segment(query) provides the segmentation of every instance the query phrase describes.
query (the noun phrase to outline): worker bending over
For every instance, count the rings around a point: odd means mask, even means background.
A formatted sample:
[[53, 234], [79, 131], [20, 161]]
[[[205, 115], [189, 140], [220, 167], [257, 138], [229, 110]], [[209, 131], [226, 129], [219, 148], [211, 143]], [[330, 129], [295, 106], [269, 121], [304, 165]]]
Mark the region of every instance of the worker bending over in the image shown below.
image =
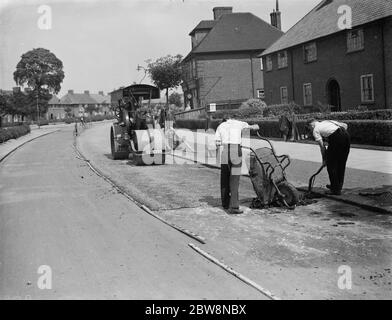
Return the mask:
[[[309, 129], [312, 133], [314, 138], [319, 144], [323, 161], [323, 165], [327, 167], [330, 183], [331, 184], [326, 186], [331, 190], [327, 194], [340, 195], [343, 187], [344, 181], [346, 164], [350, 150], [350, 137], [347, 131], [347, 124], [329, 120], [322, 121], [318, 121], [314, 119], [310, 119], [307, 124]], [[328, 143], [328, 150], [326, 147], [324, 140]]]

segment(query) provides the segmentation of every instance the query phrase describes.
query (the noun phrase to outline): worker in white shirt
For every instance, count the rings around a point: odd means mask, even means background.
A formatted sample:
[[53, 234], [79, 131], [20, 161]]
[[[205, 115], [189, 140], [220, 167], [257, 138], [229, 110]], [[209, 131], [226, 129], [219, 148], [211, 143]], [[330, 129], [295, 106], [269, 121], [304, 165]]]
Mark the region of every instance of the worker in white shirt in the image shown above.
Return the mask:
[[217, 128], [215, 136], [216, 146], [222, 148], [221, 159], [221, 176], [220, 180], [221, 190], [221, 199], [223, 208], [227, 210], [228, 208], [230, 214], [241, 214], [242, 212], [239, 207], [239, 183], [241, 174], [242, 160], [242, 151], [241, 147], [242, 137], [242, 132], [244, 129], [259, 130], [259, 125], [249, 125], [248, 123], [232, 119], [223, 119], [223, 121]]
[[[308, 127], [311, 131], [315, 140], [319, 144], [322, 156], [324, 166], [327, 166], [330, 182], [327, 186], [330, 190], [327, 194], [340, 195], [343, 187], [344, 181], [346, 164], [350, 150], [350, 137], [347, 131], [347, 124], [330, 120], [318, 121], [314, 119], [308, 120]], [[328, 142], [328, 150], [326, 147], [324, 140]]]

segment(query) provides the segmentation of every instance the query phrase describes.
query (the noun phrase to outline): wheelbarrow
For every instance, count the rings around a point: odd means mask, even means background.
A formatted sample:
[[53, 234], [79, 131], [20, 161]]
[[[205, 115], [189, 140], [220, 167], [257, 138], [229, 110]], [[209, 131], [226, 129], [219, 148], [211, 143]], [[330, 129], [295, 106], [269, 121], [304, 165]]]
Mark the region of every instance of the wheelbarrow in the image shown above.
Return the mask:
[[293, 185], [287, 181], [285, 170], [291, 163], [288, 155], [276, 155], [275, 151], [270, 141], [262, 137], [257, 133], [259, 139], [267, 142], [269, 147], [254, 149], [250, 147], [244, 147], [242, 148], [250, 150], [250, 154], [247, 158], [246, 161], [249, 171], [250, 178], [260, 204], [265, 207], [273, 204], [277, 204], [292, 209], [299, 203], [299, 193]]

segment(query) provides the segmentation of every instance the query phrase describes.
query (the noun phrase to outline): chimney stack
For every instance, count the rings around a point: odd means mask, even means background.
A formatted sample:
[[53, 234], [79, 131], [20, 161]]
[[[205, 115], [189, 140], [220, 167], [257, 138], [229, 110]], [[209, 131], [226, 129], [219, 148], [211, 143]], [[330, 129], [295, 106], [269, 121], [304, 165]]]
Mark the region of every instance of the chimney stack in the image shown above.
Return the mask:
[[214, 20], [216, 20], [220, 19], [222, 15], [226, 14], [230, 14], [233, 13], [233, 7], [215, 7], [214, 9], [213, 7], [213, 12]]
[[74, 94], [74, 91], [72, 90], [68, 90], [68, 94]]
[[89, 95], [89, 90], [85, 90], [84, 93], [85, 94]]
[[279, 10], [279, 5], [278, 0], [276, 0], [276, 11], [275, 8], [271, 14], [270, 13], [271, 19], [271, 25], [275, 27], [280, 30], [282, 30], [281, 23], [281, 13]]

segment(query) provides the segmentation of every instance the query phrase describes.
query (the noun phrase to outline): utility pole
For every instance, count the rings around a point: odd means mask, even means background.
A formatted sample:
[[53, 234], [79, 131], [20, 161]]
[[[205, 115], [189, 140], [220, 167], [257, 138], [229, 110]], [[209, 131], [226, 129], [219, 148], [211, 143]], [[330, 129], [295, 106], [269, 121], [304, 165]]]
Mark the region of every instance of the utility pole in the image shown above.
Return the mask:
[[37, 88], [37, 97], [36, 101], [37, 113], [37, 123], [39, 130], [40, 128], [40, 123], [39, 118], [40, 114], [39, 109], [39, 91], [38, 91], [39, 89]]
[[138, 71], [144, 70], [144, 75], [142, 79], [141, 79], [139, 83], [141, 84], [142, 82], [145, 78], [147, 74], [147, 69], [144, 67], [138, 64], [137, 68], [137, 72]]

